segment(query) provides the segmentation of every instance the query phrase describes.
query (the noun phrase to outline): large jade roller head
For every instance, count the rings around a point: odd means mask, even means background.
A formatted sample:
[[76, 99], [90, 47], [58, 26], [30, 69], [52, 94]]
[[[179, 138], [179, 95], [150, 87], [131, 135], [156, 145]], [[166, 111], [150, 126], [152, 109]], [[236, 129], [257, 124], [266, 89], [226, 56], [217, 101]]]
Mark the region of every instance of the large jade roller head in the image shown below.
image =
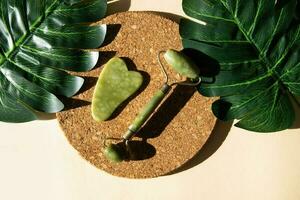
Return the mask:
[[[194, 86], [199, 85], [201, 81], [199, 68], [184, 54], [175, 50], [169, 49], [171, 50], [163, 51], [158, 53], [158, 60], [162, 71], [165, 77], [165, 80], [161, 88], [156, 91], [156, 92], [146, 105], [142, 108], [125, 133], [121, 138], [109, 138], [105, 141], [105, 145], [104, 154], [107, 159], [114, 162], [119, 162], [131, 158], [134, 153], [131, 150], [130, 145], [130, 141], [152, 115], [153, 113], [161, 103], [168, 93], [172, 88], [172, 86], [180, 84], [181, 85], [185, 85]], [[164, 57], [167, 63], [179, 74], [188, 78], [188, 82], [175, 82], [169, 83], [169, 79], [166, 71], [160, 59], [162, 53], [164, 53]], [[107, 140], [113, 140], [121, 140], [124, 145], [120, 145], [112, 143], [108, 145], [106, 143]]]
[[198, 67], [196, 65], [191, 59], [181, 52], [171, 49], [168, 49], [164, 54], [164, 58], [169, 65], [178, 73], [183, 76], [187, 77], [191, 79], [198, 79], [199, 77], [200, 71]]

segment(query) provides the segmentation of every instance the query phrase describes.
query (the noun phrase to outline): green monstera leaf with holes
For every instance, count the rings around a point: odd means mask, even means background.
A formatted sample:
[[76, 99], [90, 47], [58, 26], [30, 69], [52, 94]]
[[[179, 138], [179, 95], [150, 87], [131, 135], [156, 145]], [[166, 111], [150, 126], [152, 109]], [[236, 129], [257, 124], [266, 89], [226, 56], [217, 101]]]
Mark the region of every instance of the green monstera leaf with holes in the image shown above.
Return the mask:
[[106, 0], [0, 0], [0, 121], [9, 122], [24, 122], [33, 120], [37, 118], [34, 110], [50, 113], [54, 113], [63, 109], [64, 105], [55, 95], [59, 95], [69, 97], [74, 95], [81, 87], [83, 83], [83, 79], [76, 76], [69, 75], [66, 71], [87, 71], [94, 67], [98, 59], [98, 52], [89, 51], [86, 49], [98, 48], [102, 43], [106, 33], [106, 25], [88, 25], [88, 23], [94, 22], [105, 16], [107, 5]]
[[[199, 89], [200, 93], [206, 96], [220, 96], [220, 99], [213, 103], [212, 108], [215, 115], [221, 119], [226, 120], [238, 119], [236, 126], [249, 130], [259, 132], [271, 132], [283, 130], [291, 127], [295, 119], [295, 112], [291, 103], [300, 93], [300, 42], [299, 7], [300, 1], [293, 0], [183, 0], [183, 8], [186, 14], [196, 20], [182, 19], [180, 26], [180, 32], [183, 39], [184, 48], [198, 50], [216, 60], [220, 66], [220, 71], [213, 82], [200, 84]], [[200, 23], [198, 19], [205, 23]]]

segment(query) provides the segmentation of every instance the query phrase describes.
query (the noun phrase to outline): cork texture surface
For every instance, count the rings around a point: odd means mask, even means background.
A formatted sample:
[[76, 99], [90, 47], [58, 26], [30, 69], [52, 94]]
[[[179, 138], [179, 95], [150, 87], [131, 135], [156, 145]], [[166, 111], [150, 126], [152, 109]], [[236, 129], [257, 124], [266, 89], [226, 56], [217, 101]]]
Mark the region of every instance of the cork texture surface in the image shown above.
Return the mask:
[[[156, 111], [146, 123], [131, 143], [133, 151], [137, 153], [137, 159], [119, 163], [110, 163], [103, 155], [103, 142], [106, 137], [121, 138], [139, 111], [162, 85], [164, 81], [157, 59], [157, 55], [159, 51], [171, 48], [178, 50], [182, 49], [179, 33], [179, 28], [178, 24], [155, 13], [145, 12], [125, 12], [112, 15], [100, 21], [99, 23], [108, 25], [107, 39], [103, 47], [99, 48], [100, 54], [98, 64], [92, 71], [83, 73], [74, 73], [85, 78], [85, 85], [74, 98], [64, 100], [65, 110], [57, 114], [57, 118], [62, 129], [71, 145], [77, 150], [82, 157], [98, 168], [116, 176], [131, 178], [150, 178], [164, 175], [176, 169], [193, 157], [200, 149], [206, 141], [213, 130], [216, 120], [211, 111], [211, 105], [214, 99], [203, 97], [191, 86], [175, 86]], [[126, 61], [129, 70], [141, 71], [144, 79], [143, 84], [139, 91], [122, 104], [108, 121], [102, 122], [95, 122], [91, 115], [91, 101], [94, 88], [103, 65], [114, 56], [122, 57]], [[171, 80], [177, 80], [182, 78], [173, 72], [171, 68], [166, 67]]]

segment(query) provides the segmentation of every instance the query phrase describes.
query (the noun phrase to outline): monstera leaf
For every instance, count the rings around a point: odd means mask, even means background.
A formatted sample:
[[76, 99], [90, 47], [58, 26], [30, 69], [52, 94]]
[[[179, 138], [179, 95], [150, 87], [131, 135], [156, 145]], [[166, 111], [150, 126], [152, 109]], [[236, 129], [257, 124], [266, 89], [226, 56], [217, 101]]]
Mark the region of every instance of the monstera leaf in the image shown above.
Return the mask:
[[[197, 20], [192, 21], [183, 18], [180, 25], [180, 32], [183, 39], [184, 48], [198, 50], [219, 62], [220, 70], [214, 81], [209, 83], [204, 83], [199, 86], [200, 93], [206, 96], [220, 96], [220, 100], [215, 101], [212, 108], [215, 115], [224, 120], [238, 119], [236, 126], [249, 130], [259, 132], [268, 132], [279, 131], [291, 127], [295, 118], [295, 112], [291, 103], [300, 93], [300, 46], [299, 1], [294, 0], [183, 0], [183, 8], [186, 14]], [[196, 21], [200, 19], [203, 23]]]
[[81, 87], [83, 83], [83, 79], [79, 77], [69, 75], [66, 71], [86, 71], [94, 67], [98, 58], [98, 52], [87, 51], [86, 49], [99, 47], [103, 41], [106, 33], [106, 25], [95, 25], [91, 26], [86, 23], [97, 21], [105, 15], [107, 4], [105, 0], [0, 0], [0, 121], [11, 122], [24, 122], [36, 119], [35, 110], [50, 113], [54, 113], [63, 109], [64, 105], [55, 95], [60, 95], [69, 97], [75, 94]]

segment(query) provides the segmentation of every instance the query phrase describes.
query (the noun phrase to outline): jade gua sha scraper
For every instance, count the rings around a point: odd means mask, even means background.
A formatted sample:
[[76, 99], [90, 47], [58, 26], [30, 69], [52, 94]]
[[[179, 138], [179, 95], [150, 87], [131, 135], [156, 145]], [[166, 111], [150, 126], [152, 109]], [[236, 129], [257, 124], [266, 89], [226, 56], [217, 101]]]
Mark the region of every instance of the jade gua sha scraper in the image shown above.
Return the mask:
[[[130, 142], [131, 138], [135, 136], [143, 125], [149, 118], [165, 97], [171, 89], [173, 85], [174, 86], [178, 84], [193, 86], [200, 84], [201, 80], [199, 76], [200, 72], [196, 65], [186, 56], [182, 53], [171, 49], [165, 52], [159, 52], [158, 57], [159, 63], [165, 78], [164, 84], [154, 95], [150, 100], [142, 109], [129, 127], [125, 133], [122, 138], [107, 138], [104, 142], [104, 154], [109, 161], [119, 162], [125, 160], [130, 160], [134, 155], [130, 148]], [[168, 64], [179, 74], [188, 78], [188, 80], [183, 82], [177, 82], [169, 83], [169, 79], [167, 73], [160, 60], [160, 54], [164, 53], [164, 57]], [[117, 144], [113, 143], [107, 144], [110, 139], [110, 141], [114, 140], [119, 141], [121, 140], [122, 142]], [[125, 143], [125, 148], [122, 148], [123, 145], [119, 145]]]
[[115, 57], [108, 61], [100, 75], [95, 88], [92, 101], [92, 116], [94, 120], [98, 121], [102, 121], [107, 120], [118, 106], [125, 100], [137, 91], [140, 87], [143, 81], [142, 75], [138, 72], [132, 71], [128, 71], [126, 64], [121, 58]]

